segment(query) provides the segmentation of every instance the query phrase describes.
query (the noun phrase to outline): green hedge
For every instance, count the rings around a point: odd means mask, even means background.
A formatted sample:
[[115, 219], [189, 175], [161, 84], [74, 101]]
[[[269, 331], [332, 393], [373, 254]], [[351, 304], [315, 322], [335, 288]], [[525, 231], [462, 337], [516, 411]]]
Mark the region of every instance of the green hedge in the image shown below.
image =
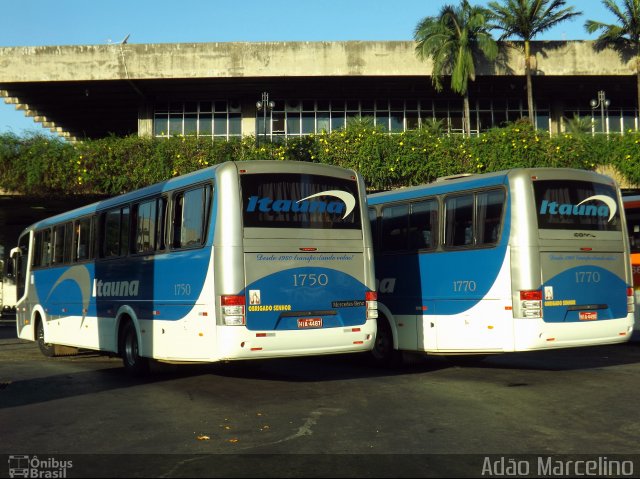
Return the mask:
[[344, 130], [293, 139], [280, 143], [261, 142], [257, 147], [254, 137], [228, 141], [214, 141], [188, 137], [177, 137], [162, 140], [132, 136], [123, 138], [113, 137], [73, 144], [57, 139], [36, 135], [21, 137], [11, 134], [0, 134], [0, 188], [30, 195], [90, 194], [115, 195], [224, 161], [266, 159], [307, 161], [332, 164], [355, 169], [362, 173], [369, 188], [379, 190], [430, 182], [438, 177], [462, 173], [482, 173], [516, 167], [549, 166], [592, 170], [604, 166], [615, 168], [630, 184], [640, 184], [640, 133], [634, 132], [612, 136], [564, 135], [550, 137], [546, 132], [536, 132], [527, 122], [519, 122], [469, 138], [456, 135], [440, 135], [426, 129], [390, 135], [364, 120], [350, 122]]

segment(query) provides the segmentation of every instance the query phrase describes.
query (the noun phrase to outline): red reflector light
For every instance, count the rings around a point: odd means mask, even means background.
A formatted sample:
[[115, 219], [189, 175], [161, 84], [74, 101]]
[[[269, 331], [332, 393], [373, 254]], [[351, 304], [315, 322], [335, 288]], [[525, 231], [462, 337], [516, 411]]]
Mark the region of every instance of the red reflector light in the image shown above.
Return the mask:
[[245, 305], [245, 298], [244, 296], [236, 295], [230, 296], [225, 295], [221, 296], [221, 302], [222, 306], [234, 306]]
[[583, 251], [592, 251], [592, 248], [588, 247], [581, 247], [580, 250]]
[[256, 337], [267, 337], [267, 334], [265, 333], [256, 333]]
[[630, 296], [634, 296], [634, 289], [630, 287], [628, 287], [627, 290], [627, 294], [628, 298]]
[[532, 290], [528, 291], [520, 291], [520, 300], [528, 300], [541, 301], [542, 299], [542, 291], [540, 290]]
[[313, 247], [302, 247], [298, 250], [305, 252], [313, 252], [317, 251], [317, 248]]
[[377, 301], [377, 292], [371, 291], [367, 291], [365, 294], [365, 300], [368, 301]]

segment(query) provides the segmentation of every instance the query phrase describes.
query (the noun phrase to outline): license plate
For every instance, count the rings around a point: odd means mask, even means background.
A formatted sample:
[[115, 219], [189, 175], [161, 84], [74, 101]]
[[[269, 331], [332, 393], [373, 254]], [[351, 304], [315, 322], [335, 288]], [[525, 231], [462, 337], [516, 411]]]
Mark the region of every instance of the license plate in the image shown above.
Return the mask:
[[323, 324], [322, 319], [323, 318], [299, 318], [298, 321], [298, 327], [299, 329], [310, 328], [321, 328]]
[[597, 320], [597, 312], [579, 312], [579, 319], [582, 321], [590, 321]]

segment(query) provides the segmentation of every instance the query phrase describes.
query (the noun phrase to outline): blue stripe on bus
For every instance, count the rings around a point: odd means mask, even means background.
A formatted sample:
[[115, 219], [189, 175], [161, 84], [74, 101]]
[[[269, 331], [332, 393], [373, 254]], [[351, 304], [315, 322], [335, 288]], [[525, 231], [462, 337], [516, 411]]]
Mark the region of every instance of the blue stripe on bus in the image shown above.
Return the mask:
[[[322, 318], [322, 328], [363, 325], [366, 321], [365, 294], [368, 290], [365, 285], [350, 275], [334, 269], [315, 267], [303, 267], [284, 270], [261, 278], [246, 287], [247, 301], [247, 328], [251, 330], [298, 330], [298, 318]], [[317, 278], [325, 274], [328, 281], [326, 285], [302, 286], [293, 286], [292, 275], [305, 275], [305, 281], [309, 281], [310, 274]], [[250, 290], [260, 290], [260, 305], [251, 305]], [[322, 311], [335, 311], [336, 314], [318, 314]]]
[[[543, 300], [544, 310], [542, 319], [546, 322], [571, 322], [580, 321], [579, 312], [584, 311], [597, 311], [597, 320], [601, 320], [625, 317], [627, 313], [627, 283], [615, 274], [603, 268], [592, 266], [584, 266], [569, 269], [555, 276], [544, 283], [543, 287], [553, 287], [553, 300]], [[591, 275], [595, 272], [599, 273], [599, 281], [576, 283], [576, 276], [582, 272], [587, 272]], [[587, 305], [603, 308], [590, 310], [586, 308], [578, 308]], [[604, 298], [608, 303], [601, 303], [600, 298]]]
[[[496, 280], [505, 260], [511, 227], [511, 203], [508, 190], [500, 239], [496, 246], [488, 247], [418, 253], [396, 254], [381, 254], [376, 257], [376, 274], [379, 282], [378, 299], [395, 314], [452, 315], [462, 313], [472, 308], [485, 298]], [[503, 177], [494, 177], [489, 180], [473, 182], [475, 187], [502, 184]], [[405, 192], [393, 194], [393, 198], [385, 198], [386, 201], [396, 200], [423, 196]], [[394, 280], [393, 291], [386, 291], [389, 287]], [[443, 186], [441, 193], [449, 190]]]
[[[114, 317], [121, 306], [129, 305], [140, 319], [180, 320], [193, 309], [202, 291], [208, 270], [211, 248], [206, 247], [193, 250], [175, 251], [169, 254], [161, 254], [115, 259], [58, 268], [49, 268], [35, 271], [37, 294], [46, 311], [49, 316], [89, 316]], [[86, 274], [69, 274], [69, 272], [86, 270]], [[89, 292], [88, 312], [85, 296]], [[132, 262], [138, 263], [133, 267]]]

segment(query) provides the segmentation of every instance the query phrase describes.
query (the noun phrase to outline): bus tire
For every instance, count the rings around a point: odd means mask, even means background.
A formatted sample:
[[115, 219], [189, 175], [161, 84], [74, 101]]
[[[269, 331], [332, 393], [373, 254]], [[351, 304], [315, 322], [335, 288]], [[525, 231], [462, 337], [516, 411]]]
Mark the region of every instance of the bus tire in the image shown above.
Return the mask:
[[135, 376], [139, 376], [145, 374], [149, 369], [149, 359], [139, 356], [139, 345], [136, 330], [132, 322], [131, 321], [127, 321], [122, 330], [120, 342], [120, 354], [122, 358], [125, 371], [129, 374]]
[[383, 366], [391, 366], [399, 364], [400, 352], [394, 349], [393, 334], [390, 326], [387, 320], [384, 316], [380, 316], [377, 321], [377, 332], [374, 345], [371, 351], [371, 356], [374, 363]]
[[41, 352], [44, 356], [49, 357], [55, 357], [55, 344], [45, 342], [45, 337], [43, 321], [39, 318], [36, 324], [36, 341]]

